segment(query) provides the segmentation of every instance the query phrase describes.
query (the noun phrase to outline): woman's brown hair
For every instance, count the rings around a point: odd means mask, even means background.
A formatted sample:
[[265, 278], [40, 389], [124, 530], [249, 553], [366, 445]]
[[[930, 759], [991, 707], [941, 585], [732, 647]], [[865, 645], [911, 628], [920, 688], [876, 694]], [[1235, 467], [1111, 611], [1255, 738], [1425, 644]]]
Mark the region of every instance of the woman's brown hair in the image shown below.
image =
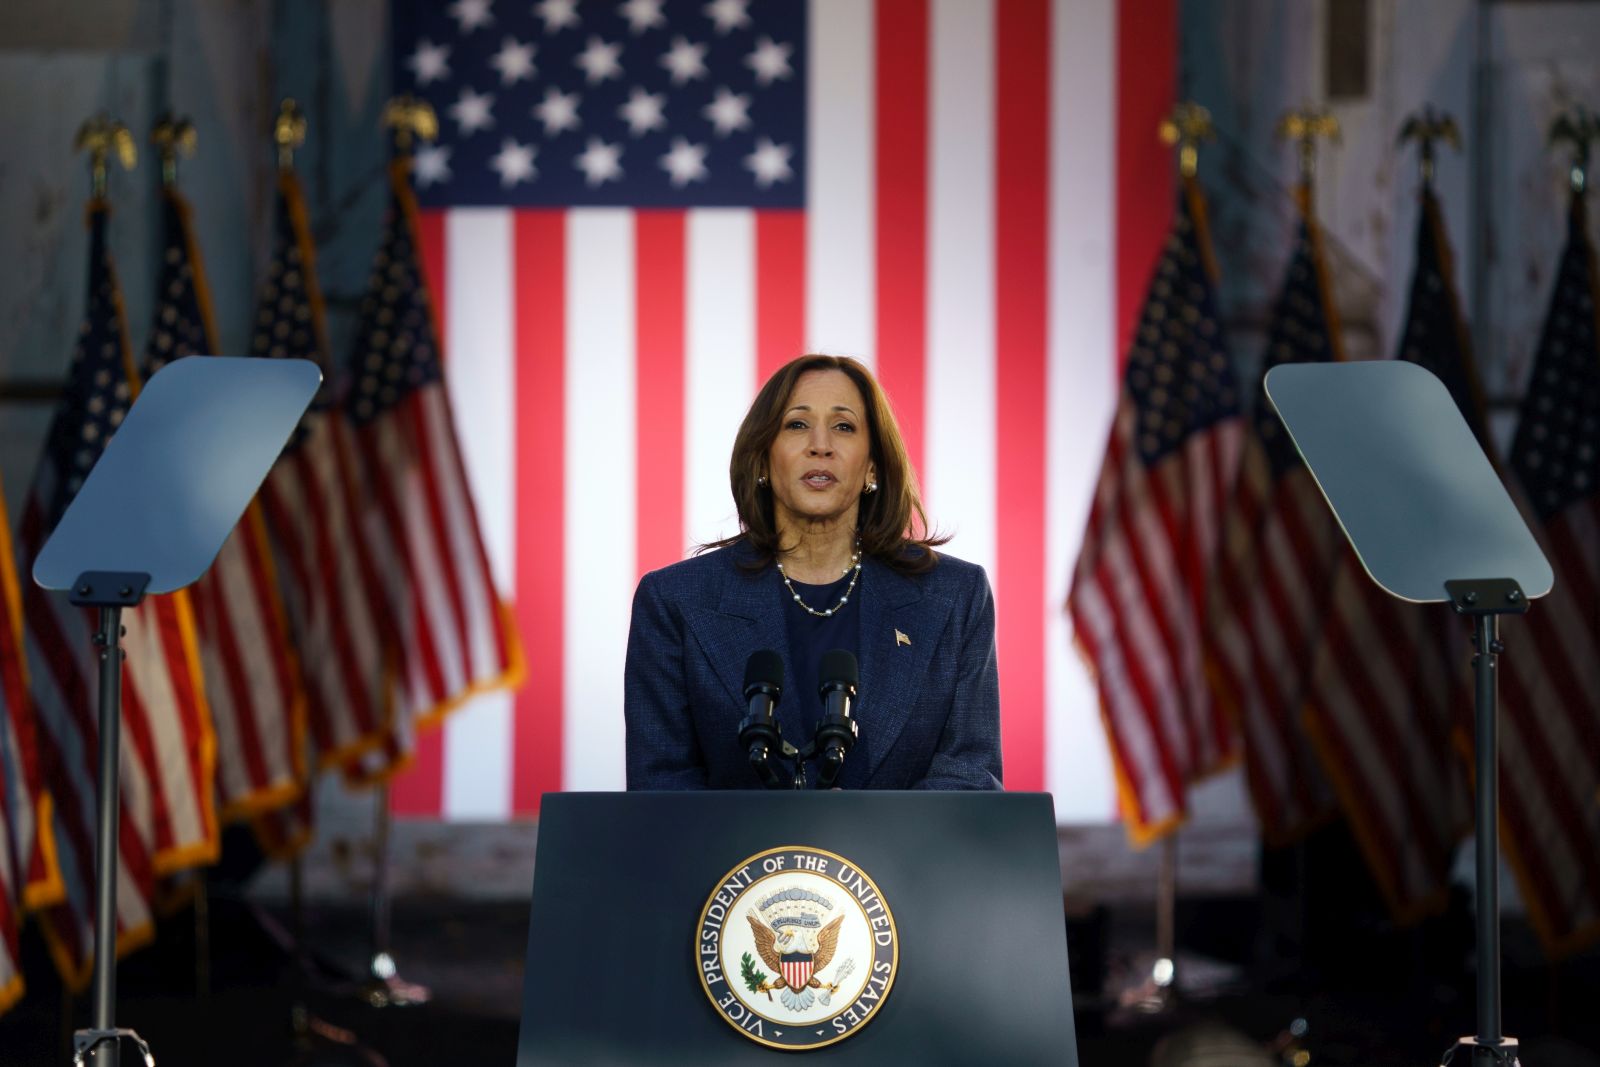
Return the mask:
[[918, 573], [932, 568], [938, 560], [932, 548], [950, 540], [929, 527], [909, 457], [885, 393], [865, 365], [852, 358], [812, 354], [797, 358], [775, 372], [755, 397], [738, 431], [728, 469], [742, 533], [701, 547], [710, 550], [745, 541], [756, 554], [748, 566], [759, 569], [772, 562], [785, 547], [779, 544], [771, 489], [757, 481], [766, 471], [769, 452], [782, 426], [789, 399], [800, 376], [811, 371], [837, 370], [847, 375], [859, 389], [865, 404], [871, 456], [877, 475], [878, 491], [861, 496], [858, 525], [862, 553], [905, 573]]

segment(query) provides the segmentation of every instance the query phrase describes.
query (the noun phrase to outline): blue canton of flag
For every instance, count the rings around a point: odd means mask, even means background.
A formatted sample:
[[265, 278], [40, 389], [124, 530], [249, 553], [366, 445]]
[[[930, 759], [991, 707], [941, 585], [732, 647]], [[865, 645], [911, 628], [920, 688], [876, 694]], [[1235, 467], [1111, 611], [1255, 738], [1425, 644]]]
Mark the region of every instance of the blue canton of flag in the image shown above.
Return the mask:
[[630, 0], [617, 4], [554, 0], [515, 3], [460, 0], [447, 4], [399, 0], [394, 4], [395, 86], [431, 104], [439, 117], [440, 138], [416, 151], [414, 177], [421, 206], [479, 206], [799, 207], [804, 205], [806, 5], [798, 3], [751, 3], [746, 0]]
[[1174, 221], [1148, 295], [1134, 345], [1130, 351], [1125, 382], [1139, 413], [1138, 440], [1140, 453], [1146, 464], [1153, 466], [1196, 434], [1239, 414], [1238, 388], [1232, 365], [1218, 328], [1212, 284], [1203, 261], [1210, 251], [1202, 246], [1186, 195], [1180, 197]]
[[1265, 449], [1274, 478], [1280, 478], [1290, 470], [1298, 468], [1301, 462], [1275, 410], [1266, 398], [1264, 386], [1265, 373], [1281, 363], [1326, 362], [1335, 358], [1330, 325], [1321, 293], [1314, 248], [1308, 223], [1303, 218], [1297, 230], [1291, 263], [1271, 317], [1272, 324], [1253, 409], [1255, 430]]
[[141, 372], [143, 380], [147, 380], [173, 360], [191, 355], [215, 353], [216, 346], [209, 336], [209, 324], [202, 304], [195, 264], [197, 255], [191, 244], [187, 203], [174, 190], [166, 189], [163, 195], [163, 213], [164, 245], [158, 285], [158, 305]]
[[48, 484], [51, 490], [43, 515], [43, 528], [54, 529], [131, 405], [130, 372], [120, 298], [107, 247], [107, 210], [98, 207], [90, 209], [89, 308], [80, 329], [69, 378], [53, 417], [42, 466], [48, 465], [51, 475], [38, 485]]
[[346, 402], [353, 422], [361, 427], [394, 407], [412, 390], [440, 382], [441, 371], [427, 289], [423, 281], [412, 227], [406, 218], [406, 207], [397, 188], [405, 181], [404, 170], [391, 171], [391, 183], [396, 183], [380, 248], [375, 257], [363, 303], [352, 370], [355, 378]]

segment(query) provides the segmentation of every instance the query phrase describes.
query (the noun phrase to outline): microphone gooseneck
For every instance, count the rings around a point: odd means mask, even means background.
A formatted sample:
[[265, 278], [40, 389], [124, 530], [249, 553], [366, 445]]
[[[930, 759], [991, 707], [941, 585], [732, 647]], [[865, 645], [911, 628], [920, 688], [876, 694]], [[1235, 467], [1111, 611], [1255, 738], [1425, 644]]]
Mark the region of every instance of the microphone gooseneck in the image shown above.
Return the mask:
[[847, 650], [836, 649], [823, 653], [819, 670], [819, 690], [824, 708], [824, 715], [817, 728], [815, 744], [818, 755], [818, 784], [820, 788], [832, 788], [842, 769], [845, 758], [858, 737], [858, 725], [852, 717], [852, 707], [859, 682], [859, 668], [855, 656]]
[[773, 713], [782, 693], [783, 664], [779, 654], [771, 650], [757, 650], [748, 658], [744, 676], [743, 695], [747, 705], [747, 714], [740, 726], [739, 745], [746, 751], [749, 762], [767, 788], [778, 788], [784, 784], [772, 762], [772, 756], [783, 751], [782, 733]]

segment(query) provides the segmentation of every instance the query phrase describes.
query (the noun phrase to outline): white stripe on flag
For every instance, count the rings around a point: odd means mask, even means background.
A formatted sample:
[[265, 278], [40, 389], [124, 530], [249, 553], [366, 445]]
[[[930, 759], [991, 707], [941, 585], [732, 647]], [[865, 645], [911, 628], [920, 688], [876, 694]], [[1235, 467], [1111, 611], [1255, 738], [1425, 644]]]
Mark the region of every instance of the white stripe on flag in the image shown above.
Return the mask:
[[742, 209], [699, 209], [688, 212], [686, 231], [686, 363], [685, 518], [688, 544], [696, 544], [737, 533], [737, 518], [728, 479], [728, 462], [739, 426], [759, 384], [755, 382], [755, 240], [753, 212]]
[[[476, 503], [480, 530], [498, 588], [511, 589], [515, 565], [515, 395], [513, 214], [507, 209], [460, 209], [446, 215], [447, 296], [445, 364], [462, 457]], [[479, 696], [445, 722], [442, 806], [449, 819], [508, 819], [511, 805], [512, 693], [499, 691]], [[523, 412], [522, 417], [539, 418], [544, 412]], [[473, 662], [484, 661], [474, 648]]]
[[[566, 454], [564, 471], [551, 472], [565, 483], [565, 611], [563, 757], [563, 787], [572, 790], [612, 790], [624, 787], [622, 664], [635, 581], [635, 276], [634, 215], [624, 209], [573, 209], [567, 216]], [[553, 477], [549, 492], [562, 491]]]
[[808, 80], [807, 249], [807, 350], [857, 356], [872, 367], [875, 357], [874, 108], [874, 4], [853, 0], [814, 0], [811, 7]]
[[1071, 646], [1071, 620], [1062, 607], [1091, 506], [1101, 456], [1091, 443], [1105, 441], [1117, 395], [1114, 353], [1114, 236], [1116, 17], [1114, 0], [1055, 0], [1052, 13], [1049, 391], [1047, 438], [1047, 582], [1044, 594], [1047, 623], [1047, 783], [1073, 785], [1055, 797], [1058, 821], [1103, 821], [1114, 812], [1114, 783], [1093, 680]]
[[923, 472], [933, 521], [956, 535], [948, 550], [987, 569], [995, 586], [996, 532], [995, 465], [996, 459], [994, 157], [994, 10], [989, 0], [935, 0], [931, 7], [930, 200], [927, 384], [927, 471]]
[[[165, 801], [172, 840], [185, 843], [198, 841], [204, 838], [204, 819], [190, 774], [189, 742], [178, 717], [178, 697], [169, 668], [175, 659], [182, 663], [180, 648], [168, 649], [168, 638], [159, 631], [156, 601], [147, 601], [124, 614], [126, 664], [124, 670], [127, 689], [137, 692], [151, 739], [154, 776], [153, 780], [140, 759], [123, 757], [122, 764], [126, 811], [139, 823], [153, 853], [166, 847], [152, 822], [158, 805]], [[124, 753], [132, 738], [124, 735]]]

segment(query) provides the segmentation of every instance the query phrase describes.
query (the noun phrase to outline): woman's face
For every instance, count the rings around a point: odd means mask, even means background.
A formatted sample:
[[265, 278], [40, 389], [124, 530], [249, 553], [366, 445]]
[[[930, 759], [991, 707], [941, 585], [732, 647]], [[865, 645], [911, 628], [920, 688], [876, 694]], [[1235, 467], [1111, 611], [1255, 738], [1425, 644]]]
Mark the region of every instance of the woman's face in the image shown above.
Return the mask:
[[810, 370], [798, 377], [768, 456], [768, 472], [775, 503], [775, 517], [780, 530], [794, 523], [828, 523], [842, 519], [853, 529], [863, 487], [875, 479], [864, 398], [855, 383], [842, 370]]

